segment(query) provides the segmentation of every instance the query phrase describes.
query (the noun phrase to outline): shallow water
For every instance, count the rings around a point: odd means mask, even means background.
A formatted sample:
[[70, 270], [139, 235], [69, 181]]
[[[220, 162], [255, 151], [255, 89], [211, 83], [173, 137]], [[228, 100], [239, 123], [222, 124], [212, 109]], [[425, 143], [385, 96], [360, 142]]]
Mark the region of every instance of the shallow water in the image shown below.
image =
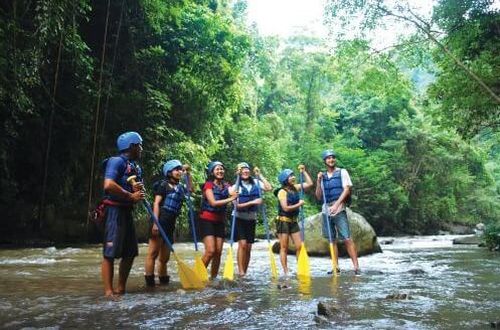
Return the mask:
[[[140, 255], [135, 261], [128, 284], [128, 293], [118, 302], [103, 299], [100, 278], [101, 247], [93, 245], [80, 248], [0, 250], [0, 323], [3, 328], [126, 328], [232, 328], [243, 327], [247, 329], [333, 327], [356, 329], [376, 328], [385, 329], [423, 329], [490, 328], [489, 321], [500, 321], [500, 255], [475, 246], [453, 246], [451, 241], [455, 236], [427, 236], [411, 238], [395, 238], [394, 244], [383, 246], [384, 253], [361, 257], [362, 277], [353, 277], [351, 261], [347, 259], [340, 259], [341, 277], [334, 278], [326, 274], [330, 266], [329, 258], [310, 258], [313, 279], [310, 285], [302, 285], [294, 279], [289, 281], [290, 289], [278, 290], [278, 282], [270, 281], [267, 242], [255, 243], [248, 278], [231, 283], [215, 281], [202, 291], [183, 291], [180, 286], [174, 261], [170, 264], [173, 283], [167, 287], [158, 287], [151, 291], [143, 287], [145, 245], [140, 246]], [[339, 312], [328, 324], [318, 325], [315, 320], [317, 305], [321, 301], [333, 304]], [[192, 244], [176, 244], [178, 256], [189, 263], [193, 261]], [[395, 293], [407, 293], [412, 299], [390, 300], [384, 297]], [[296, 264], [294, 258], [289, 255], [289, 267], [294, 271]], [[412, 269], [422, 270], [421, 275], [408, 273]]]

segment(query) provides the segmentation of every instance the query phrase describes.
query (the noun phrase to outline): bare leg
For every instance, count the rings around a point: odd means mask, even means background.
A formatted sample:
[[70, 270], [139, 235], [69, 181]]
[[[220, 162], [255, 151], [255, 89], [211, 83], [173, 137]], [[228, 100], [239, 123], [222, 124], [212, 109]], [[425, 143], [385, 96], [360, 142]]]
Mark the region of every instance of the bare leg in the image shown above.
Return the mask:
[[104, 293], [106, 297], [110, 297], [113, 296], [113, 287], [114, 265], [114, 259], [107, 258], [103, 258], [103, 260], [101, 266], [101, 275], [104, 286]]
[[158, 237], [153, 237], [149, 239], [148, 246], [148, 250], [145, 262], [145, 275], [154, 275], [154, 273], [155, 261], [158, 256], [161, 242]]
[[202, 255], [202, 260], [207, 268], [209, 264], [212, 260], [214, 256], [215, 252], [215, 236], [211, 235], [203, 237], [204, 248], [205, 246], [203, 257]]
[[289, 235], [288, 234], [280, 233], [282, 234], [278, 234], [278, 236], [280, 243], [280, 259], [283, 269], [285, 275], [288, 275], [287, 258], [288, 245], [288, 241]]
[[238, 241], [237, 259], [239, 275], [243, 277], [246, 273], [246, 269], [245, 264], [249, 264], [246, 260], [248, 245], [247, 241], [244, 239]]
[[119, 269], [119, 280], [116, 292], [115, 293], [121, 294], [125, 294], [126, 283], [134, 260], [134, 256], [130, 258], [122, 258], [120, 262]]
[[211, 276], [213, 279], [217, 277], [219, 270], [222, 251], [224, 240], [223, 238], [219, 237], [215, 237], [215, 251], [212, 259], [211, 272]]
[[298, 259], [298, 256], [302, 247], [302, 243], [301, 236], [300, 232], [296, 232], [296, 233], [291, 234], [291, 237], [296, 248], [296, 255]]
[[244, 265], [244, 271], [246, 275], [248, 268], [251, 255], [252, 245], [251, 243], [248, 243], [247, 246]]
[[170, 258], [170, 249], [165, 245], [167, 244], [162, 244], [161, 248], [160, 249], [158, 261], [158, 275], [161, 276], [167, 276], [168, 274], [167, 268], [167, 264]]
[[354, 268], [355, 271], [359, 269], [359, 265], [358, 263], [356, 247], [355, 246], [351, 239], [347, 239], [344, 241], [346, 248], [346, 249], [352, 261]]

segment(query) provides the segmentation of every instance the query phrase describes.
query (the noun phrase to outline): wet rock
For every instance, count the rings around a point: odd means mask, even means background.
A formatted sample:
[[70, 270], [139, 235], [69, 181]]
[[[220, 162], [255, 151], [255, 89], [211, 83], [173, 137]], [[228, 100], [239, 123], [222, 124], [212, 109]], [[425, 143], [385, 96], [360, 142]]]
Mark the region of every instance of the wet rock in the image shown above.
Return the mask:
[[470, 226], [463, 225], [463, 224], [448, 223], [443, 225], [443, 229], [451, 234], [456, 235], [464, 235], [473, 234], [474, 232], [474, 228]]
[[394, 294], [390, 294], [385, 297], [386, 300], [409, 300], [413, 299], [409, 294], [405, 293], [392, 293]]
[[481, 242], [480, 238], [477, 236], [473, 235], [470, 235], [466, 236], [460, 237], [453, 239], [453, 244], [474, 245], [479, 245]]
[[495, 321], [491, 322], [490, 323], [491, 328], [498, 329], [500, 329], [500, 319], [499, 321]]
[[411, 269], [407, 272], [414, 275], [419, 275], [427, 273], [424, 270], [420, 269]]
[[318, 325], [326, 325], [330, 323], [326, 317], [322, 315], [315, 315], [314, 320]]
[[384, 239], [386, 240], [381, 240], [380, 243], [380, 245], [389, 245], [393, 244], [395, 240], [393, 239]]
[[318, 306], [318, 312], [317, 310], [318, 315], [324, 316], [328, 318], [330, 318], [340, 314], [340, 310], [332, 304], [325, 302], [319, 302], [317, 308]]
[[[377, 237], [374, 230], [362, 215], [359, 214], [352, 211], [348, 208], [347, 213], [351, 234], [359, 256], [382, 252], [381, 248], [377, 240]], [[329, 241], [322, 236], [322, 213], [317, 214], [309, 217], [305, 220], [305, 232], [306, 241], [305, 241], [308, 253], [311, 256], [330, 256], [329, 245]], [[338, 242], [339, 256], [341, 257], [347, 257], [347, 252], [343, 242]], [[274, 253], [279, 253], [279, 242], [276, 242], [272, 247]], [[293, 254], [295, 253], [295, 247], [291, 243], [288, 253]]]
[[485, 226], [483, 223], [480, 223], [476, 224], [476, 225], [474, 229], [474, 233], [478, 236], [480, 236], [484, 234]]

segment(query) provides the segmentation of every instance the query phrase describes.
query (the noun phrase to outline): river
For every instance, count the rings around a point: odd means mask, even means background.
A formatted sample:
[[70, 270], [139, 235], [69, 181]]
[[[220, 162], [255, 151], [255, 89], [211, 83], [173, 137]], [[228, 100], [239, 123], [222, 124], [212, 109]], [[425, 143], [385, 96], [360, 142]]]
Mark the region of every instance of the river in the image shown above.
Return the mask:
[[[118, 301], [103, 299], [100, 278], [101, 247], [96, 245], [74, 248], [45, 248], [0, 250], [0, 325], [8, 329], [31, 328], [65, 329], [70, 328], [208, 328], [219, 329], [240, 328], [251, 329], [318, 328], [377, 329], [489, 329], [491, 321], [500, 321], [500, 255], [474, 246], [452, 245], [453, 236], [396, 237], [393, 244], [383, 246], [384, 252], [359, 258], [363, 273], [360, 277], [353, 276], [351, 262], [347, 259], [340, 259], [341, 276], [336, 279], [327, 274], [331, 263], [328, 258], [310, 258], [313, 279], [310, 286], [304, 286], [294, 280], [290, 281], [291, 288], [283, 290], [269, 277], [269, 260], [266, 241], [255, 243], [248, 278], [231, 283], [215, 281], [202, 291], [185, 291], [180, 288], [174, 260], [171, 265], [173, 284], [147, 291], [143, 284], [144, 259], [147, 245], [140, 245], [140, 255], [135, 261], [128, 284], [128, 293]], [[325, 302], [337, 307], [338, 313], [326, 324], [317, 324], [315, 318], [318, 302]], [[176, 244], [178, 256], [189, 263], [193, 261], [192, 244]], [[402, 300], [386, 299], [387, 295], [406, 293], [411, 298]], [[295, 258], [289, 256], [290, 269], [295, 270]]]

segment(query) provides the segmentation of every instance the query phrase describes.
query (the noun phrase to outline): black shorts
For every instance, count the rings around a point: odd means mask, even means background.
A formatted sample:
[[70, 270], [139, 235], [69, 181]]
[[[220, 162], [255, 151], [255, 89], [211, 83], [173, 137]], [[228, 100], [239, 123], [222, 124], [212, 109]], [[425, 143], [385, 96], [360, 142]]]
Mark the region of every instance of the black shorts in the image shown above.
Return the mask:
[[103, 256], [110, 259], [119, 258], [135, 258], [138, 254], [138, 244], [132, 214], [132, 207], [106, 206], [106, 216], [104, 234]]
[[236, 218], [235, 231], [236, 242], [237, 241], [242, 240], [246, 240], [248, 244], [249, 243], [254, 243], [255, 241], [255, 235], [256, 221], [254, 220], [250, 220], [238, 218]]
[[224, 222], [216, 222], [208, 221], [201, 219], [199, 219], [198, 223], [198, 227], [201, 239], [202, 239], [207, 236], [213, 236], [223, 238], [225, 237], [225, 226]]
[[[169, 212], [161, 208], [160, 213], [159, 222], [162, 228], [167, 236], [169, 240], [173, 245], [174, 241], [174, 234], [176, 219], [179, 216], [171, 212]], [[153, 224], [154, 223], [150, 222], [149, 231], [149, 238], [152, 238], [152, 230]], [[160, 232], [157, 234], [163, 239]]]
[[300, 229], [298, 223], [295, 221], [291, 222], [279, 221], [279, 219], [276, 223], [277, 229], [277, 233], [280, 234], [292, 234], [300, 231]]

